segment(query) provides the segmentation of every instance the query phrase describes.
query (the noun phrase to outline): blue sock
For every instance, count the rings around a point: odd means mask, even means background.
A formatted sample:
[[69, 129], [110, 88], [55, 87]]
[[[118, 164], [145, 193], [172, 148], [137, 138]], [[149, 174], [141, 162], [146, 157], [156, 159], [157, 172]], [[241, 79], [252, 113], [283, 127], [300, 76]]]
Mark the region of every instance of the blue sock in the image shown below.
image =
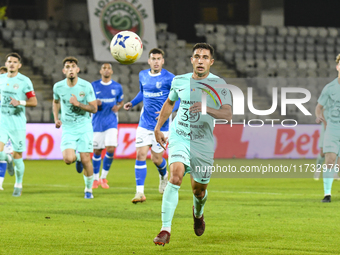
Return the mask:
[[7, 166], [7, 162], [5, 161], [0, 161], [0, 177], [5, 177], [6, 170]]
[[99, 174], [101, 163], [101, 155], [99, 155], [93, 154], [92, 160], [93, 164], [93, 173], [95, 174]]
[[15, 167], [14, 170], [15, 168], [15, 173], [16, 179], [15, 183], [17, 184], [21, 184], [22, 182], [25, 169], [25, 166], [22, 158], [18, 159], [13, 159]]
[[135, 167], [135, 171], [136, 185], [139, 186], [144, 186], [145, 178], [146, 180], [147, 170], [146, 161], [142, 161], [136, 160]]
[[324, 193], [325, 197], [327, 195], [331, 195], [331, 191], [333, 180], [334, 173], [333, 169], [327, 169], [327, 171], [323, 173], [323, 179]]
[[162, 163], [158, 166], [155, 164], [158, 170], [160, 175], [163, 176], [166, 174], [167, 170], [167, 163], [165, 159], [163, 157], [163, 159]]
[[114, 153], [109, 153], [107, 151], [103, 161], [103, 170], [109, 171], [110, 168], [114, 158]]

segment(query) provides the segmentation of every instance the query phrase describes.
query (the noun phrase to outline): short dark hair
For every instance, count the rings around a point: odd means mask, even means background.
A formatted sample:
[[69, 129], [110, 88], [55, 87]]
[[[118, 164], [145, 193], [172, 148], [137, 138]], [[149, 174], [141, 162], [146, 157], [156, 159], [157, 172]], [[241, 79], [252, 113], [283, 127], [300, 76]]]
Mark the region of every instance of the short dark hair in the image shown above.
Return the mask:
[[21, 64], [21, 57], [18, 53], [14, 52], [12, 52], [6, 55], [6, 62], [8, 58], [9, 57], [13, 57], [18, 58], [18, 59]]
[[74, 62], [77, 66], [78, 64], [78, 59], [72, 56], [67, 56], [69, 57], [64, 58], [63, 62], [63, 66], [64, 66], [66, 62], [72, 62], [70, 63]]
[[8, 70], [6, 66], [1, 66], [0, 69], [1, 72], [2, 70], [6, 72], [8, 72]]
[[161, 54], [164, 58], [164, 53], [165, 55], [164, 51], [158, 48], [154, 48], [149, 51], [149, 56], [148, 54], [149, 58], [151, 54]]
[[214, 49], [210, 44], [206, 43], [197, 43], [193, 46], [192, 53], [197, 49], [208, 49], [210, 52], [212, 59], [214, 56]]

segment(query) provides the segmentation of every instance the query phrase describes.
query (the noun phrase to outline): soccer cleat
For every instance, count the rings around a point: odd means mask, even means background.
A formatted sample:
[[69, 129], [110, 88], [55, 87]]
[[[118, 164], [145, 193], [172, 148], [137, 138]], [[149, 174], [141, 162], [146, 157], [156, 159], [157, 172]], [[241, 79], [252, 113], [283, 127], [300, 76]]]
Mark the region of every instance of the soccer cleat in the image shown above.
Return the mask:
[[92, 189], [97, 189], [98, 188], [100, 184], [100, 180], [94, 180], [93, 183]]
[[162, 194], [163, 194], [168, 182], [168, 173], [167, 173], [163, 176], [159, 175], [159, 193]]
[[132, 199], [132, 203], [137, 204], [135, 203], [141, 202], [141, 203], [147, 200], [146, 199], [146, 198], [144, 194], [139, 192], [137, 193], [136, 193], [134, 198]]
[[81, 161], [76, 161], [76, 169], [78, 173], [82, 173], [83, 169], [83, 165]]
[[93, 199], [94, 197], [92, 193], [90, 192], [85, 192], [85, 194], [84, 198], [87, 199]]
[[168, 232], [163, 230], [164, 231], [162, 231], [155, 237], [153, 241], [156, 245], [160, 245], [164, 246], [167, 242], [168, 244], [170, 240], [170, 235], [172, 235]]
[[107, 179], [100, 179], [100, 186], [101, 184], [102, 188], [107, 189], [109, 188], [109, 185], [106, 183], [108, 183]]
[[21, 196], [22, 190], [22, 188], [16, 188], [15, 186], [12, 196], [17, 197]]
[[7, 159], [7, 171], [10, 176], [13, 176], [14, 174], [13, 158], [11, 154], [7, 154], [9, 158], [10, 157], [11, 158], [10, 163]]
[[194, 227], [194, 231], [197, 236], [201, 236], [204, 232], [205, 230], [205, 226], [204, 215], [202, 214], [203, 215], [199, 218], [196, 218], [194, 212], [194, 205], [193, 207], [193, 211]]
[[330, 203], [331, 201], [331, 195], [326, 195], [323, 199], [322, 201], [321, 199], [321, 202], [326, 203]]

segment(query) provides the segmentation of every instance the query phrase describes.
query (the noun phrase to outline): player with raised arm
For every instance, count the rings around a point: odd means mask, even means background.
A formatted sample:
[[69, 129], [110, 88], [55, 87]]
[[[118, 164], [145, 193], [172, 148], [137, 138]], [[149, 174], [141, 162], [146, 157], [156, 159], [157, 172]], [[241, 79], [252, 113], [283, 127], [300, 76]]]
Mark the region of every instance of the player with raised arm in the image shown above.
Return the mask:
[[[114, 151], [117, 146], [118, 132], [118, 111], [123, 105], [123, 100], [124, 98], [122, 85], [112, 80], [111, 77], [113, 73], [112, 67], [110, 63], [104, 63], [100, 68], [101, 79], [93, 82], [92, 85], [97, 99], [98, 111], [92, 116], [92, 122], [94, 134], [93, 141], [94, 153], [92, 158], [94, 175], [94, 180], [92, 188], [98, 188], [100, 184], [103, 188], [108, 189], [109, 187], [107, 179], [107, 176], [114, 158]], [[101, 176], [99, 179], [99, 174], [101, 163], [101, 154], [104, 148], [106, 148], [106, 153], [103, 162]]]
[[[326, 203], [331, 201], [331, 190], [334, 177], [334, 173], [339, 170], [340, 159], [336, 160], [340, 153], [340, 146], [339, 142], [340, 138], [340, 71], [340, 53], [336, 58], [336, 68], [338, 72], [338, 77], [324, 87], [318, 100], [318, 103], [315, 110], [316, 118], [317, 123], [323, 122], [327, 127], [325, 131], [323, 145], [323, 151], [325, 154], [325, 162], [327, 169], [322, 168], [323, 174], [324, 198], [320, 201]], [[324, 108], [326, 108], [328, 112], [327, 117], [327, 122], [323, 112]]]
[[[172, 78], [173, 80], [174, 75], [168, 71], [162, 68], [164, 61], [164, 52], [160, 49], [155, 48], [150, 50], [148, 62], [150, 69], [144, 70], [139, 73], [139, 81], [140, 91], [134, 99], [124, 105], [124, 109], [128, 110], [143, 101], [144, 105], [142, 110], [136, 135], [136, 159], [135, 166], [136, 192], [135, 196], [132, 200], [133, 203], [142, 202], [146, 200], [144, 193], [144, 184], [147, 172], [146, 160], [148, 151], [151, 147], [151, 159], [156, 166], [159, 172], [160, 183], [159, 184], [159, 191], [162, 195], [168, 181], [167, 166], [166, 160], [163, 157], [163, 153], [164, 149], [156, 142], [154, 135], [154, 127], [156, 126], [158, 113], [169, 94]], [[167, 137], [169, 128], [169, 120], [166, 120], [160, 129]]]
[[[78, 61], [75, 57], [66, 57], [63, 61], [63, 70], [62, 70], [66, 77], [65, 79], [54, 84], [53, 91], [53, 111], [56, 128], [63, 126], [62, 131], [61, 148], [64, 162], [69, 165], [76, 162], [76, 169], [80, 174], [84, 170], [85, 192], [85, 199], [89, 199], [93, 198], [92, 190], [93, 178], [93, 168], [90, 155], [93, 151], [93, 131], [90, 113], [97, 113], [97, 103], [91, 83], [78, 77], [79, 70]], [[59, 120], [59, 112], [61, 109], [61, 117]]]
[[[191, 60], [194, 72], [176, 76], [173, 80], [169, 96], [162, 108], [155, 130], [155, 136], [157, 141], [163, 146], [167, 143], [167, 137], [160, 130], [160, 128], [170, 115], [176, 101], [180, 98], [181, 102], [177, 115], [170, 127], [169, 148], [170, 180], [163, 194], [162, 209], [162, 227], [160, 233], [154, 238], [153, 242], [158, 245], [164, 245], [170, 242], [171, 224], [178, 201], [178, 192], [184, 176], [187, 172], [191, 174], [191, 183], [193, 194], [193, 209], [194, 231], [197, 236], [201, 236], [205, 230], [205, 223], [203, 214], [204, 208], [208, 195], [207, 187], [210, 180], [211, 171], [196, 171], [196, 165], [200, 168], [208, 168], [213, 165], [214, 147], [213, 131], [214, 127], [214, 119], [224, 119], [230, 121], [232, 116], [231, 107], [231, 98], [229, 90], [214, 87], [218, 84], [225, 84], [224, 80], [209, 72], [214, 62], [213, 56], [214, 52], [213, 47], [206, 43], [199, 43], [194, 45]], [[207, 97], [207, 106], [205, 115], [202, 114], [202, 106], [201, 99], [203, 91], [209, 94]]]
[[[22, 154], [26, 149], [26, 122], [25, 107], [33, 107], [37, 106], [37, 101], [31, 80], [27, 77], [21, 74], [18, 70], [22, 67], [21, 58], [19, 54], [13, 52], [8, 54], [6, 57], [6, 65], [8, 72], [0, 75], [1, 110], [0, 125], [0, 163], [1, 171], [6, 170], [6, 165], [2, 162], [6, 161], [9, 174], [13, 176], [13, 162], [15, 166], [14, 169], [16, 180], [14, 186], [13, 196], [17, 197], [21, 196], [22, 190], [22, 184], [25, 168], [25, 166], [22, 158]], [[13, 148], [13, 160], [11, 155], [4, 152], [4, 148], [9, 139], [11, 141]]]

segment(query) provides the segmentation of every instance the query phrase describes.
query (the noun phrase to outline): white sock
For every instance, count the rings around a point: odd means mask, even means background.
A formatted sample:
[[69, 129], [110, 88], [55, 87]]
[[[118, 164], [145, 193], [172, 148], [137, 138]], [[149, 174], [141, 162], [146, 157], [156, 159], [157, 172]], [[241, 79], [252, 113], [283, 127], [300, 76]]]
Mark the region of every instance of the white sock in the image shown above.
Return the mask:
[[138, 185], [136, 188], [136, 192], [139, 193], [143, 193], [144, 195], [144, 185]]
[[99, 178], [99, 173], [95, 174], [93, 174], [94, 178], [94, 180], [97, 180], [98, 182]]
[[105, 171], [107, 170], [102, 169], [101, 176], [100, 178], [102, 179], [106, 179], [107, 176], [109, 171]]
[[15, 183], [14, 187], [17, 188], [22, 188], [22, 183]]
[[0, 177], [0, 186], [2, 189], [3, 180], [4, 182], [4, 177]]
[[161, 231], [166, 231], [170, 233], [171, 233], [171, 227], [163, 227], [162, 226]]
[[12, 158], [8, 153], [7, 155], [7, 162], [10, 163], [12, 162]]
[[85, 187], [85, 191], [83, 192], [88, 192], [92, 193], [92, 189], [93, 188], [89, 189]]

